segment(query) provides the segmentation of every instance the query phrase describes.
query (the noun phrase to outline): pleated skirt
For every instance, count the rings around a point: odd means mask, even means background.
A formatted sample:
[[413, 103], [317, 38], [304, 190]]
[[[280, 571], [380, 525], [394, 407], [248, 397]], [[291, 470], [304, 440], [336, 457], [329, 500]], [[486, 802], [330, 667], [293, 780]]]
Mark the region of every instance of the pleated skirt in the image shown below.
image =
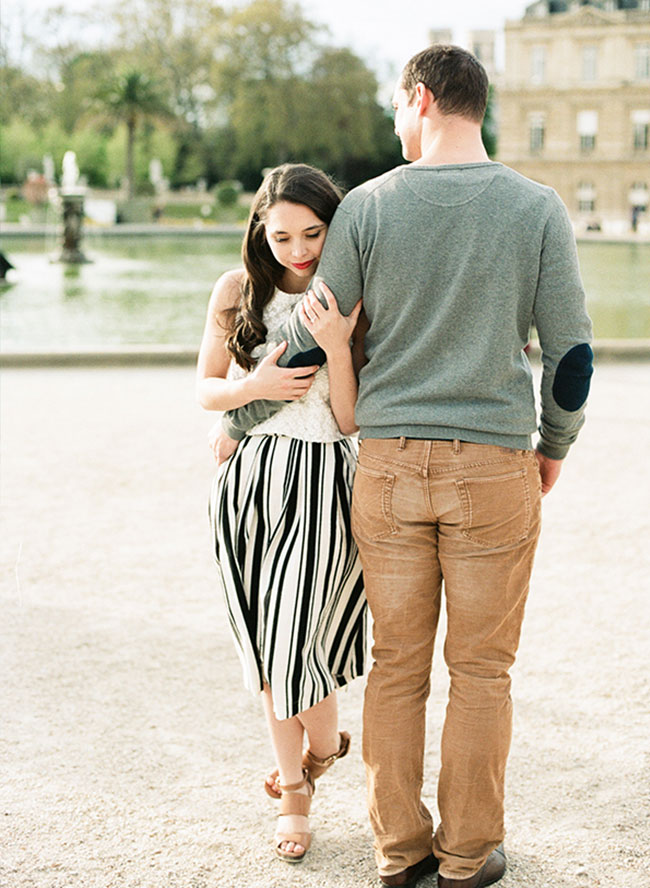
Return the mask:
[[326, 443], [270, 436], [246, 436], [231, 459], [219, 468], [212, 486], [209, 510], [216, 562], [220, 573], [231, 631], [243, 670], [245, 686], [259, 694], [264, 681], [270, 685], [276, 717], [284, 719], [306, 710], [365, 671], [366, 659], [366, 606], [361, 568], [350, 525], [351, 492], [356, 462], [355, 445], [348, 440]]

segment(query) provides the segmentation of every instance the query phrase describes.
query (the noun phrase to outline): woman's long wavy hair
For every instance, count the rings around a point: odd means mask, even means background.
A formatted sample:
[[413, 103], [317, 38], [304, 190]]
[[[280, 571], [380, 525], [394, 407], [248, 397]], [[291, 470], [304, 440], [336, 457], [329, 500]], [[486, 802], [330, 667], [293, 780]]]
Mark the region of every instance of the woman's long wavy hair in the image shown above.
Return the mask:
[[242, 246], [242, 257], [245, 270], [240, 305], [225, 312], [226, 348], [238, 365], [249, 371], [255, 366], [252, 350], [266, 339], [267, 329], [263, 321], [263, 310], [270, 301], [286, 270], [274, 257], [267, 242], [265, 224], [268, 212], [272, 206], [283, 201], [306, 206], [322, 221], [329, 225], [342, 196], [340, 191], [324, 172], [305, 164], [283, 164], [267, 174], [254, 198]]

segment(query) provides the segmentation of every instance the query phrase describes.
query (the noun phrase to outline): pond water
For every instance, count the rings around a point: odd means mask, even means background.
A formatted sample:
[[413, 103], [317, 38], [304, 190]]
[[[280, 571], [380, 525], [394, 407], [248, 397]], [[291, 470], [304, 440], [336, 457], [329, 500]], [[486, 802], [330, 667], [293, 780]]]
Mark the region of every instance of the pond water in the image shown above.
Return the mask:
[[[16, 267], [10, 283], [0, 286], [1, 345], [3, 350], [35, 350], [87, 348], [125, 344], [176, 344], [198, 348], [211, 287], [220, 273], [239, 264], [240, 237], [209, 234], [188, 236], [86, 237], [84, 252], [95, 261], [90, 265], [70, 266], [49, 262], [56, 243], [39, 238], [2, 238], [2, 249]], [[650, 338], [650, 244], [611, 244], [594, 242], [579, 244], [580, 261], [596, 338]]]

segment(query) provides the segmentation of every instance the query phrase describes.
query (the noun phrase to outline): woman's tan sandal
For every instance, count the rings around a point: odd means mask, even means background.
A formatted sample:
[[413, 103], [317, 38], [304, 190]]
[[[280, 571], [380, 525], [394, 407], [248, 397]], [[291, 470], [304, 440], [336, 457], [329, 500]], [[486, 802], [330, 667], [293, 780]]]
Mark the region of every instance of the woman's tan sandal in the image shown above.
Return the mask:
[[[293, 815], [299, 815], [307, 818], [310, 810], [313, 785], [306, 769], [302, 780], [297, 783], [286, 785], [279, 784], [281, 789], [280, 810], [278, 816]], [[303, 860], [311, 844], [311, 831], [284, 832], [277, 830], [275, 837], [275, 853], [280, 859], [292, 863], [298, 863]], [[292, 843], [302, 847], [302, 851], [289, 850], [281, 847], [285, 843]], [[306, 785], [307, 793], [299, 792]]]
[[340, 741], [339, 749], [333, 754], [325, 758], [319, 758], [313, 755], [308, 748], [303, 757], [303, 767], [307, 770], [312, 781], [313, 782], [328, 770], [335, 761], [346, 756], [350, 747], [350, 736], [348, 732], [343, 731], [339, 733]]
[[[349, 751], [351, 739], [349, 733], [345, 731], [339, 732], [340, 743], [338, 751], [330, 756], [323, 759], [314, 756], [308, 748], [304, 753], [302, 763], [303, 768], [309, 772], [310, 781], [313, 785], [315, 780], [319, 777], [338, 759], [345, 757]], [[264, 786], [266, 792], [272, 799], [280, 799], [282, 794], [275, 789], [279, 775], [277, 768], [269, 774]], [[315, 792], [315, 786], [313, 788]]]

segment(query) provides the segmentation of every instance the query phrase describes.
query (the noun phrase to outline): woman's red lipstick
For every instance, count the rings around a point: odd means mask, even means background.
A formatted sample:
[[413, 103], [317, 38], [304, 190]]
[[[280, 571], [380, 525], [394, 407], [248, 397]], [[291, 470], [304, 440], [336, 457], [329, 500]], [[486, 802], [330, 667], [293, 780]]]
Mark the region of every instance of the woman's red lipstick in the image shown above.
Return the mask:
[[293, 266], [298, 269], [303, 270], [309, 267], [314, 261], [314, 259], [313, 259], [306, 262], [300, 263], [292, 263]]

